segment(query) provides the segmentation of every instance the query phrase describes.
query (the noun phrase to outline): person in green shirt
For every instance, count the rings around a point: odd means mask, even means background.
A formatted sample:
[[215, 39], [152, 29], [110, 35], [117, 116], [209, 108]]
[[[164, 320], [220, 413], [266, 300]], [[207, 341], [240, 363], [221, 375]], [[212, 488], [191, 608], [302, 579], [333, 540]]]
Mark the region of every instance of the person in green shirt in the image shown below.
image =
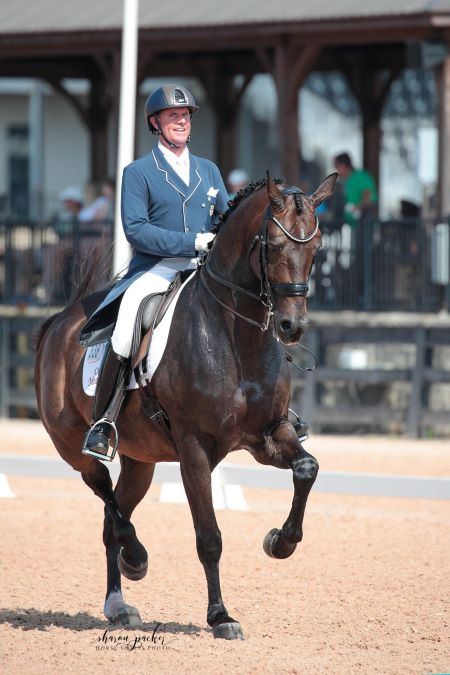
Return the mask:
[[334, 165], [340, 176], [343, 182], [344, 202], [344, 219], [352, 228], [356, 227], [359, 223], [375, 217], [376, 213], [378, 200], [377, 191], [374, 179], [368, 171], [354, 168], [351, 158], [348, 153], [343, 153], [338, 155], [334, 159]]

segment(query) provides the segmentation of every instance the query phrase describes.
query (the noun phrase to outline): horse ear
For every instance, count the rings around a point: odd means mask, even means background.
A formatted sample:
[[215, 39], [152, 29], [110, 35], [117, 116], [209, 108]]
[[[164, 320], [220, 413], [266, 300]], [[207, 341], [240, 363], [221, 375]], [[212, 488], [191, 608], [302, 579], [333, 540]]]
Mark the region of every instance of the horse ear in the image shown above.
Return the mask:
[[267, 169], [267, 192], [269, 201], [274, 211], [280, 211], [283, 207], [284, 199], [272, 177]]
[[326, 199], [330, 197], [333, 194], [339, 174], [336, 171], [328, 176], [324, 179], [316, 190], [310, 197], [311, 200], [315, 209]]

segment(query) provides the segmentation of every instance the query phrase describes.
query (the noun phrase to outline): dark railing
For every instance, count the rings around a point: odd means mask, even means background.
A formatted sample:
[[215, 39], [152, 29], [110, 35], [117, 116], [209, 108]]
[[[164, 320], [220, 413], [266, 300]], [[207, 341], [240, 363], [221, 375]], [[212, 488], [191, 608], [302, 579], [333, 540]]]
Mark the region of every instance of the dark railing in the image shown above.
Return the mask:
[[93, 223], [77, 223], [69, 224], [66, 231], [53, 225], [29, 222], [22, 223], [2, 222], [0, 226], [0, 304], [53, 305], [66, 303], [71, 294], [75, 261], [79, 261], [88, 257], [97, 243], [101, 242], [106, 251], [111, 246], [113, 227], [111, 222]]
[[[430, 312], [449, 308], [449, 248], [448, 225], [430, 226], [415, 218], [366, 224], [352, 230], [349, 226], [326, 223], [321, 224], [323, 247], [317, 256], [311, 281], [309, 308], [315, 310], [340, 310]], [[107, 247], [112, 241], [112, 223], [79, 224], [75, 222], [67, 234], [47, 224], [2, 222], [0, 226], [0, 304], [52, 305], [65, 303], [70, 296], [74, 261], [88, 257], [96, 243], [100, 241]]]
[[[444, 224], [438, 227], [447, 228], [447, 236], [437, 237], [436, 226], [427, 225], [417, 219], [404, 219], [367, 223], [353, 230], [347, 225], [325, 224], [321, 226], [323, 247], [316, 258], [308, 307], [319, 310], [404, 311], [425, 312], [448, 309], [449, 269], [448, 225]], [[439, 256], [433, 254], [440, 245]]]

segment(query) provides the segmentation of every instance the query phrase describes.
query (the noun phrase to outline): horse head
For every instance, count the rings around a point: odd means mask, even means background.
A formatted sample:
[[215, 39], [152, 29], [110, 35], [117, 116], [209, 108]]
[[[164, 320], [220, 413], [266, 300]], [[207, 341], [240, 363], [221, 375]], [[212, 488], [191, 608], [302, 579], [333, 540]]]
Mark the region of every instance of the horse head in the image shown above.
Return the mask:
[[[267, 331], [273, 317], [276, 335], [284, 344], [292, 344], [299, 341], [307, 325], [306, 296], [313, 262], [320, 245], [321, 235], [315, 209], [333, 193], [338, 174], [334, 172], [324, 180], [310, 197], [297, 187], [289, 187], [277, 182], [268, 175], [266, 180], [251, 184], [233, 200], [220, 228], [210, 255], [201, 272], [201, 282], [210, 295], [222, 308], [263, 331]], [[226, 290], [218, 296], [211, 286], [211, 280]], [[264, 314], [262, 321], [255, 317], [255, 307], [259, 317]], [[259, 189], [266, 184], [266, 191]]]
[[261, 275], [273, 313], [276, 334], [284, 344], [293, 344], [299, 341], [307, 326], [307, 315], [306, 298], [309, 280], [315, 256], [320, 247], [321, 235], [315, 209], [326, 199], [332, 195], [338, 177], [338, 173], [333, 173], [323, 180], [315, 192], [309, 196], [298, 188], [279, 185], [267, 174], [267, 195], [269, 204], [264, 216], [264, 223], [261, 230], [259, 260], [253, 255], [251, 262], [255, 275]]

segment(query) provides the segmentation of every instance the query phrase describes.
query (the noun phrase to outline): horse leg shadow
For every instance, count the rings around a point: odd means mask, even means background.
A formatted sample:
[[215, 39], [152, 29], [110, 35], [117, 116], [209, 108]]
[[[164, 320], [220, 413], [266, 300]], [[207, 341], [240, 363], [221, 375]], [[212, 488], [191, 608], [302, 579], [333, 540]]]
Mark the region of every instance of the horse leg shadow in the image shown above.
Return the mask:
[[318, 474], [319, 466], [317, 460], [303, 448], [291, 423], [284, 420], [274, 431], [266, 443], [266, 447], [263, 453], [255, 455], [256, 459], [262, 463], [285, 468], [290, 467], [293, 473], [294, 493], [292, 504], [289, 514], [281, 529], [274, 528], [268, 532], [263, 542], [263, 549], [269, 557], [283, 559], [292, 555], [303, 536], [303, 522], [306, 505], [309, 494]]

